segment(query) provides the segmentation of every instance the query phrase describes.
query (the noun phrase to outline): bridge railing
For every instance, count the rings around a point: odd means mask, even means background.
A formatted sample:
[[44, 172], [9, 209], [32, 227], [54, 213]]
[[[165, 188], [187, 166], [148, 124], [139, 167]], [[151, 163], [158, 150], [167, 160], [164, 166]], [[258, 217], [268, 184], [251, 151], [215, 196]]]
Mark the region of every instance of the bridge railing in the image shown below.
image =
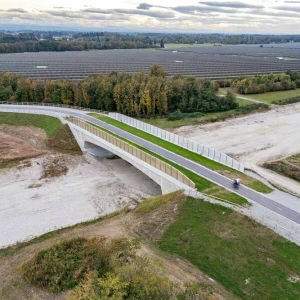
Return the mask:
[[146, 123], [119, 113], [109, 113], [110, 117], [116, 120], [131, 126], [160, 138], [174, 144], [205, 157], [237, 170], [243, 173], [245, 169], [243, 165], [234, 159], [224, 153], [200, 144], [194, 141], [188, 139], [184, 137], [159, 128], [155, 126]]
[[4, 101], [0, 101], [0, 104], [12, 105], [31, 106], [40, 106], [59, 107], [73, 109], [81, 110], [83, 111], [94, 112], [103, 114], [107, 114], [107, 112], [105, 111], [94, 109], [86, 108], [78, 106], [73, 105], [61, 104], [52, 103], [40, 102], [20, 102]]
[[81, 119], [73, 117], [69, 117], [68, 121], [82, 128], [115, 146], [135, 157], [152, 166], [168, 175], [190, 187], [194, 189], [196, 184], [193, 182], [186, 176], [174, 167], [163, 161], [151, 155], [112, 135], [86, 122]]

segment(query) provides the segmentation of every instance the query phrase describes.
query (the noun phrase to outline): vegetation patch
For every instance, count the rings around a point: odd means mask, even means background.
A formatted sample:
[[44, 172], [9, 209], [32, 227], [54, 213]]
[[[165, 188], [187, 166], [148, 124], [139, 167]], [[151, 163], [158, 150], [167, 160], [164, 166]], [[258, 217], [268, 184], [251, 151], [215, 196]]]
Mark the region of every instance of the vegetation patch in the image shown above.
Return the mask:
[[53, 159], [52, 161], [52, 159], [48, 160], [43, 163], [43, 170], [42, 175], [40, 179], [46, 179], [55, 177], [59, 177], [67, 174], [68, 170], [68, 167], [62, 162], [57, 158]]
[[[144, 123], [145, 122], [163, 129], [176, 128], [184, 126], [204, 124], [209, 123], [219, 122], [223, 121], [227, 119], [235, 118], [239, 116], [246, 115], [251, 113], [255, 113], [264, 112], [271, 108], [264, 106], [252, 106], [249, 102], [251, 101], [247, 100], [237, 99], [238, 103], [239, 103], [239, 107], [233, 110], [229, 110], [224, 112], [206, 113], [199, 117], [184, 117], [183, 119], [179, 119], [172, 121], [168, 120], [168, 118], [164, 117], [159, 117], [143, 119]], [[250, 108], [241, 108], [245, 106], [250, 106]]]
[[289, 98], [299, 97], [300, 93], [300, 89], [298, 87], [297, 89], [291, 90], [280, 91], [268, 92], [260, 94], [255, 94], [247, 95], [247, 97], [250, 101], [251, 99], [254, 100], [264, 102], [268, 104], [272, 104], [275, 101], [277, 101]]
[[177, 221], [167, 229], [159, 244], [160, 248], [172, 254], [176, 254], [187, 259], [201, 270], [219, 282], [227, 289], [243, 299], [298, 299], [300, 292], [300, 282], [290, 282], [291, 276], [300, 276], [300, 250], [298, 246], [280, 237], [270, 230], [251, 219], [229, 209], [197, 199], [188, 198], [181, 207]]
[[62, 151], [74, 153], [81, 153], [81, 150], [77, 143], [77, 142], [72, 133], [68, 125], [64, 123], [59, 129], [53, 137], [48, 140], [48, 146], [60, 150], [58, 151]]
[[105, 238], [88, 240], [81, 238], [77, 238], [68, 241], [64, 241], [40, 252], [34, 257], [23, 265], [22, 264], [21, 271], [23, 276], [26, 281], [38, 287], [43, 288], [51, 292], [60, 292], [75, 287], [85, 276], [90, 270], [96, 270], [98, 275], [101, 276], [109, 271], [109, 257], [118, 251], [126, 250], [127, 246], [127, 241], [123, 239], [119, 239], [108, 242]]
[[241, 112], [243, 114], [249, 114], [255, 112], [260, 112], [269, 110], [269, 105], [262, 103], [255, 103], [248, 105], [239, 107], [237, 110]]
[[294, 97], [278, 100], [272, 101], [272, 104], [281, 105], [286, 105], [295, 103], [300, 102], [300, 96], [296, 96], [298, 97]]
[[169, 203], [171, 201], [182, 199], [186, 197], [183, 192], [184, 191], [179, 191], [165, 195], [163, 195], [146, 199], [141, 203], [139, 205], [136, 209], [135, 212], [142, 214], [148, 213], [156, 209], [162, 205]]
[[292, 90], [300, 87], [300, 72], [294, 71], [288, 71], [287, 73], [279, 74], [273, 74], [273, 73], [266, 75], [257, 75], [253, 77], [245, 77], [241, 79], [237, 79], [232, 81], [231, 88], [236, 90], [239, 94], [259, 94], [269, 92], [279, 91]]
[[191, 283], [184, 286], [173, 283], [168, 279], [162, 267], [145, 257], [136, 256], [136, 250], [138, 246], [137, 240], [129, 240], [122, 238], [117, 238], [109, 240], [104, 237], [87, 240], [83, 238], [78, 238], [62, 242], [40, 252], [30, 260], [21, 266], [21, 270], [23, 277], [31, 284], [51, 292], [57, 293], [66, 290], [70, 290], [66, 297], [68, 300], [91, 299], [116, 299], [120, 300], [125, 299], [175, 299], [186, 299], [186, 296], [195, 297], [197, 294], [203, 297], [213, 296], [214, 289], [207, 284], [199, 283]]
[[285, 159], [271, 162], [264, 163], [263, 166], [264, 167], [273, 171], [297, 181], [300, 182], [300, 153], [296, 155], [292, 156]]

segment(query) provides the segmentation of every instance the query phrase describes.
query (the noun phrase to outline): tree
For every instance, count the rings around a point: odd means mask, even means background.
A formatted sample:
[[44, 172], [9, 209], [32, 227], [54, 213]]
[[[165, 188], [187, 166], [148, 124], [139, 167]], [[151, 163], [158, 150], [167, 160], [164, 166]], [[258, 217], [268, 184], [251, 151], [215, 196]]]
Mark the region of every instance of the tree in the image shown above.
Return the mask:
[[150, 76], [164, 77], [168, 76], [168, 75], [164, 68], [156, 64], [155, 64], [151, 67], [150, 72]]
[[143, 114], [149, 116], [151, 113], [151, 100], [150, 93], [148, 88], [145, 88], [145, 89], [141, 91], [141, 101], [140, 103]]

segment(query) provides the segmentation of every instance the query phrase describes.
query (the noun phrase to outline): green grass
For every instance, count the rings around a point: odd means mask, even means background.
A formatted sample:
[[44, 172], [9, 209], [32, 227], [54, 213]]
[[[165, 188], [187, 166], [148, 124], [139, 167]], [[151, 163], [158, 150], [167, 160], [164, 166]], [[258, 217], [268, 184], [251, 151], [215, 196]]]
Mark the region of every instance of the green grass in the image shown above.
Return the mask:
[[293, 97], [300, 96], [300, 89], [294, 89], [296, 90], [281, 91], [271, 92], [260, 94], [243, 95], [241, 96], [246, 96], [244, 97], [252, 99], [264, 102], [271, 105], [272, 101], [285, 99], [285, 98], [289, 98]]
[[11, 126], [34, 126], [43, 129], [46, 133], [48, 137], [49, 138], [53, 137], [57, 133], [61, 126], [62, 125], [59, 119], [53, 117], [41, 115], [32, 114], [18, 113], [14, 113], [0, 112], [0, 124], [3, 124]]
[[[252, 188], [255, 188], [259, 192], [271, 192], [272, 190], [257, 180], [242, 173], [232, 169], [219, 163], [202, 156], [196, 153], [190, 151], [174, 144], [159, 138], [155, 136], [145, 132], [123, 123], [108, 117], [99, 114], [91, 113], [88, 115], [90, 115], [101, 120], [124, 130], [162, 147], [179, 155], [202, 165], [212, 170], [219, 171], [225, 171], [229, 173], [233, 177], [239, 176], [243, 180], [243, 184], [247, 185], [252, 183]], [[177, 169], [180, 166], [176, 166]]]
[[[194, 182], [198, 191], [213, 197], [218, 197], [220, 201], [224, 200], [228, 201], [234, 204], [243, 205], [247, 205], [250, 203], [246, 199], [234, 193], [229, 191], [224, 188], [213, 183], [208, 180], [185, 168], [173, 162], [168, 160], [153, 152], [149, 151], [149, 150], [138, 145], [103, 128], [92, 123], [88, 122], [91, 125], [102, 130], [102, 131], [106, 132], [111, 135], [116, 137], [125, 142], [163, 161], [167, 163], [177, 169], [185, 175]], [[222, 193], [222, 198], [218, 196]]]
[[138, 205], [138, 206], [135, 211], [137, 213], [141, 214], [145, 214], [154, 210], [163, 205], [180, 198], [184, 196], [183, 193], [183, 191], [178, 191], [168, 194], [159, 196], [146, 199]]
[[181, 206], [179, 216], [176, 222], [168, 228], [159, 243], [161, 249], [172, 254], [176, 254], [188, 260], [206, 274], [216, 280], [228, 290], [231, 291], [242, 299], [261, 299], [268, 300], [299, 299], [300, 291], [300, 282], [293, 283], [288, 280], [290, 276], [300, 276], [300, 247], [282, 238], [269, 229], [242, 215], [229, 209], [197, 199], [188, 198]]

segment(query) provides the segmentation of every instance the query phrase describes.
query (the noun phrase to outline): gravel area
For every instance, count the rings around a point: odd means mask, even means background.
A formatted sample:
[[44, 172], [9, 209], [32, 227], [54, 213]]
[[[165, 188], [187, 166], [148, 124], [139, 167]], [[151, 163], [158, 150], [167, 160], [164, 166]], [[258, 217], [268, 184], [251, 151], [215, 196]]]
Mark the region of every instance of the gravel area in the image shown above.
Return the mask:
[[175, 132], [212, 148], [223, 151], [237, 159], [244, 164], [246, 168], [253, 170], [273, 184], [289, 191], [300, 197], [300, 183], [263, 168], [259, 166], [264, 162], [289, 156], [300, 152], [300, 135], [299, 131], [300, 125], [300, 104], [295, 104], [282, 107], [278, 107], [268, 112], [251, 115], [226, 121], [203, 125], [189, 126], [178, 128]]
[[[160, 187], [145, 175], [121, 159], [109, 160], [104, 158], [98, 159], [89, 154], [83, 156], [74, 156], [67, 154], [49, 153], [38, 158], [31, 159], [29, 164], [8, 169], [0, 170], [0, 248], [23, 241], [53, 230], [96, 218], [121, 209], [127, 206], [134, 206], [143, 199], [150, 196], [160, 194]], [[57, 177], [42, 179], [43, 168], [53, 160], [58, 161], [68, 169], [67, 173]]]

